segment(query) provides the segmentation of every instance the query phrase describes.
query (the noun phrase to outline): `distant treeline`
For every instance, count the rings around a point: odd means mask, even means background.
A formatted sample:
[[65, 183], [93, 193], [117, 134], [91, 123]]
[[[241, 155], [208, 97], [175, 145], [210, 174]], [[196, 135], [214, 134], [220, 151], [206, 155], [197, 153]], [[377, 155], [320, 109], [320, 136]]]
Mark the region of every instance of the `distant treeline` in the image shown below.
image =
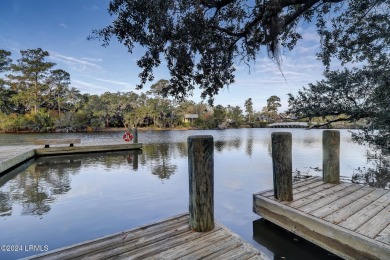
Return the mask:
[[[22, 57], [14, 62], [11, 58], [11, 52], [0, 49], [0, 131], [6, 132], [29, 131], [79, 131], [94, 130], [109, 127], [152, 127], [161, 128], [186, 127], [190, 126], [203, 129], [227, 127], [239, 127], [245, 124], [253, 125], [260, 114], [276, 115], [275, 103], [266, 106], [261, 113], [253, 111], [253, 104], [250, 98], [245, 101], [245, 114], [239, 106], [225, 106], [219, 105], [212, 107], [203, 102], [197, 103], [187, 100], [178, 102], [163, 95], [164, 88], [168, 82], [165, 80], [161, 80], [151, 86], [151, 90], [140, 94], [129, 92], [105, 93], [100, 95], [82, 94], [76, 87], [71, 87], [70, 74], [64, 70], [55, 68], [56, 64], [45, 60], [49, 56], [48, 52], [39, 48], [19, 51]], [[185, 114], [197, 115], [195, 117], [186, 119]], [[268, 112], [266, 108], [271, 108]]]

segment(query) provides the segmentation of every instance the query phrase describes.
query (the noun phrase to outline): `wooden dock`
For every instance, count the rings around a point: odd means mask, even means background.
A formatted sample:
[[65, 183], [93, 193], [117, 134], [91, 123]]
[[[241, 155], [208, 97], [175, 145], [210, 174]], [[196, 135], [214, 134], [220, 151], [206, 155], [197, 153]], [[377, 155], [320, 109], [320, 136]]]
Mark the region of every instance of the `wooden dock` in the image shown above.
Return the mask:
[[321, 177], [313, 177], [306, 180], [293, 184], [293, 201], [280, 201], [274, 198], [274, 190], [257, 193], [253, 195], [253, 211], [264, 218], [296, 234], [341, 257], [348, 259], [390, 259], [390, 190], [378, 189], [350, 183], [333, 184], [323, 182]]
[[26, 258], [27, 259], [136, 259], [239, 259], [268, 259], [265, 255], [243, 240], [238, 236], [217, 222], [213, 231], [205, 232], [196, 232], [189, 229], [189, 218], [188, 214], [183, 214], [160, 222], [126, 231], [52, 251], [42, 254]]
[[118, 143], [104, 144], [105, 143], [95, 145], [85, 144], [70, 147], [65, 145], [59, 145], [48, 148], [43, 148], [43, 145], [26, 145], [4, 146], [0, 146], [0, 176], [4, 173], [26, 161], [37, 156], [60, 155], [68, 154], [85, 153], [104, 152], [130, 150], [137, 150], [142, 148], [142, 143]]

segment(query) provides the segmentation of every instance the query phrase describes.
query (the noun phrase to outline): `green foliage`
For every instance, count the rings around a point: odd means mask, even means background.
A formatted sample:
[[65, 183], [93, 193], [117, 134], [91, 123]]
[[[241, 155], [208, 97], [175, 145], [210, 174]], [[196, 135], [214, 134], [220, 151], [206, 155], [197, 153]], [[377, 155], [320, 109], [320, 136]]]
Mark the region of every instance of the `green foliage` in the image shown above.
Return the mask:
[[[21, 51], [24, 56], [12, 65], [9, 52], [4, 52], [3, 65], [4, 69], [13, 68], [6, 77], [6, 85], [0, 87], [0, 106], [1, 110], [0, 121], [0, 131], [63, 131], [68, 132], [92, 130], [108, 127], [143, 127], [170, 128], [187, 125], [183, 121], [185, 114], [195, 114], [199, 117], [186, 127], [210, 129], [221, 127], [240, 127], [244, 122], [241, 108], [229, 106], [226, 108], [220, 105], [212, 109], [207, 103], [184, 100], [180, 102], [167, 97], [164, 93], [169, 81], [163, 79], [156, 82], [147, 93], [121, 92], [113, 93], [107, 92], [100, 95], [81, 94], [79, 90], [70, 86], [70, 74], [62, 69], [53, 68], [54, 64], [45, 61], [49, 54], [41, 49]], [[28, 87], [34, 85], [40, 86], [34, 91]], [[252, 104], [248, 103], [250, 109], [248, 113], [253, 113]], [[32, 81], [31, 75], [37, 76], [37, 81]]]
[[228, 118], [228, 122], [230, 126], [235, 127], [240, 127], [244, 122], [244, 117], [242, 113], [243, 112], [241, 108], [238, 106], [233, 107], [229, 105], [228, 104], [226, 116]]
[[[390, 151], [389, 139], [390, 135], [390, 112], [389, 108], [390, 94], [389, 88], [390, 82], [390, 55], [389, 51], [390, 45], [390, 1], [359, 0], [361, 1], [345, 1], [349, 3], [330, 21], [321, 21], [319, 31], [323, 36], [322, 49], [319, 55], [326, 67], [325, 79], [309, 86], [298, 92], [296, 96], [290, 95], [289, 99], [290, 111], [302, 117], [321, 117], [334, 116], [323, 124], [328, 124], [339, 121], [348, 121], [352, 123], [364, 120], [366, 123], [363, 129], [358, 135], [354, 135], [355, 140], [362, 142], [367, 142], [375, 146], [385, 153]], [[338, 62], [347, 67], [341, 70], [331, 71], [331, 65]]]
[[274, 113], [276, 114], [278, 110], [278, 107], [281, 107], [280, 101], [281, 101], [279, 97], [275, 95], [274, 95], [267, 99], [267, 112]]
[[56, 64], [44, 61], [49, 55], [49, 53], [39, 48], [35, 49], [21, 50], [20, 53], [22, 57], [17, 60], [17, 64], [12, 64], [11, 67], [12, 74], [8, 75], [10, 86], [11, 84], [11, 89], [17, 92], [14, 98], [15, 102], [25, 106], [27, 111], [32, 111], [37, 114], [38, 109], [44, 102], [43, 95], [48, 87], [45, 81], [47, 78], [51, 68]]
[[112, 24], [100, 30], [93, 31], [89, 39], [97, 38], [103, 40], [104, 46], [108, 45], [111, 37], [115, 37], [132, 52], [136, 42], [145, 48], [145, 53], [137, 63], [141, 69], [139, 89], [147, 82], [154, 80], [153, 69], [159, 66], [164, 57], [171, 76], [168, 86], [163, 90], [168, 94], [182, 100], [192, 93], [195, 84], [202, 90], [201, 98], [208, 97], [211, 104], [213, 96], [218, 94], [220, 89], [233, 83], [235, 70], [234, 63], [235, 59], [240, 58], [246, 62], [256, 59], [261, 50], [261, 46], [266, 46], [270, 57], [279, 64], [279, 45], [291, 50], [301, 36], [295, 29], [300, 21], [310, 21], [316, 18], [321, 22], [328, 18], [328, 15], [340, 6], [338, 2], [354, 2], [350, 0], [322, 0], [300, 1], [282, 0], [256, 1], [235, 0], [213, 1], [186, 1], [164, 0], [155, 1], [141, 0], [112, 0], [109, 6], [109, 12], [114, 18]]
[[252, 122], [254, 118], [253, 115], [254, 111], [253, 109], [253, 105], [252, 98], [248, 98], [245, 102], [244, 107], [245, 105], [246, 119], [248, 123]]

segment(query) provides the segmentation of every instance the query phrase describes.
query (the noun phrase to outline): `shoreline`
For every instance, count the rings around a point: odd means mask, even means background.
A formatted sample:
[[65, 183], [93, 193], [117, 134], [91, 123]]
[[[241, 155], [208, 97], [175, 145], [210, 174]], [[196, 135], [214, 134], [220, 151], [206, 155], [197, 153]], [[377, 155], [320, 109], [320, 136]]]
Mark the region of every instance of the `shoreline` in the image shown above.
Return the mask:
[[[130, 128], [118, 128], [115, 127], [111, 128], [102, 128], [93, 130], [77, 131], [73, 132], [59, 131], [12, 131], [14, 132], [8, 131], [0, 131], [0, 134], [22, 134], [45, 133], [84, 133], [105, 132], [126, 131]], [[255, 128], [253, 129], [262, 128], [273, 128], [271, 127], [259, 127], [241, 126], [243, 127], [229, 128], [213, 128], [207, 129], [192, 127], [182, 127], [166, 128], [144, 127], [138, 127], [138, 131], [172, 131], [170, 130], [176, 131], [199, 130], [219, 130], [236, 129]], [[356, 130], [361, 129], [361, 127], [345, 126], [337, 126], [330, 128], [325, 127], [317, 128], [300, 128], [303, 129], [309, 130], [330, 129], [339, 130], [343, 129]], [[279, 128], [282, 129], [292, 129], [290, 128]]]

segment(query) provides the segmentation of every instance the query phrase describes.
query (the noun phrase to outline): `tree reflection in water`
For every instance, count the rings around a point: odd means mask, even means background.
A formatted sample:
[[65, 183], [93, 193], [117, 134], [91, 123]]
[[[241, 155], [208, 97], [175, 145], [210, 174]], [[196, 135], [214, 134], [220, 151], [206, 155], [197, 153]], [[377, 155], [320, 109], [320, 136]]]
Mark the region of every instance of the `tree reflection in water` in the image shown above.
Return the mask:
[[[141, 151], [127, 151], [126, 153], [122, 152], [119, 155], [114, 153], [98, 154], [92, 154], [65, 156], [47, 157], [39, 158], [25, 169], [15, 169], [0, 178], [0, 217], [12, 216], [12, 210], [15, 205], [21, 205], [22, 209], [20, 215], [30, 215], [41, 216], [50, 211], [52, 205], [59, 196], [68, 193], [71, 189], [71, 176], [79, 174], [82, 167], [93, 167], [98, 163], [108, 169], [113, 167], [117, 167], [123, 164], [132, 164], [137, 167], [134, 163], [138, 163], [135, 159]], [[131, 162], [124, 159], [132, 158]]]
[[[143, 147], [143, 156], [147, 159], [142, 161], [148, 161], [148, 166], [149, 164], [151, 174], [158, 176], [162, 180], [170, 179], [168, 178], [175, 173], [177, 169], [176, 165], [172, 164], [171, 160], [174, 156], [176, 149], [174, 148], [182, 149], [184, 146], [175, 146], [164, 143], [161, 143], [153, 145], [147, 145]], [[182, 152], [178, 154], [183, 154]]]
[[[1, 215], [11, 211], [14, 204], [19, 204], [22, 206], [21, 215], [32, 215], [41, 216], [51, 210], [50, 204], [55, 200], [57, 196], [66, 193], [71, 189], [70, 182], [70, 174], [77, 174], [81, 164], [80, 161], [66, 160], [61, 158], [55, 159], [53, 158], [48, 161], [44, 161], [40, 159], [12, 179], [4, 183], [1, 188], [0, 193], [7, 195], [1, 199]], [[5, 178], [6, 176], [1, 177]]]
[[355, 183], [367, 185], [371, 187], [379, 188], [390, 189], [390, 159], [389, 155], [377, 155], [373, 156], [367, 153], [367, 157], [370, 167], [359, 167], [358, 169], [354, 170], [354, 174], [352, 176], [352, 183]]

